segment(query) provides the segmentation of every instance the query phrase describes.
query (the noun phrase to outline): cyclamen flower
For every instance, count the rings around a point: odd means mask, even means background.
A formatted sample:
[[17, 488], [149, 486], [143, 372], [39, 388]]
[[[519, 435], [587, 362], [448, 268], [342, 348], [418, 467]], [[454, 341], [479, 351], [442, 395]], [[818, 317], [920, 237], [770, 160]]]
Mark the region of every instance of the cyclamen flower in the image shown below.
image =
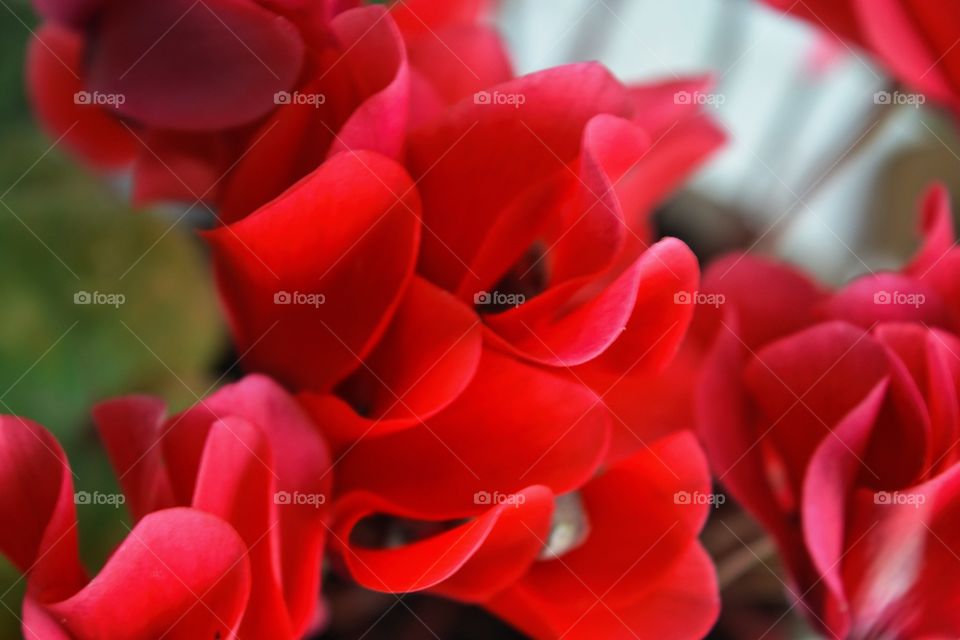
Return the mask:
[[478, 22], [490, 4], [483, 0], [449, 3], [436, 0], [407, 0], [388, 11], [380, 6], [362, 6], [361, 0], [324, 0], [315, 2], [212, 0], [196, 3], [185, 0], [111, 2], [65, 0], [36, 0], [37, 9], [46, 20], [30, 48], [27, 73], [29, 89], [40, 120], [50, 132], [92, 166], [103, 169], [132, 169], [134, 199], [140, 202], [170, 200], [208, 203], [223, 220], [237, 219], [265, 203], [318, 166], [328, 156], [346, 148], [372, 149], [392, 157], [398, 155], [409, 120], [474, 91], [482, 85], [510, 78], [511, 71], [495, 32]]
[[715, 329], [703, 363], [697, 405], [699, 426], [715, 474], [776, 540], [791, 575], [790, 594], [827, 636], [841, 638], [940, 638], [960, 635], [960, 589], [956, 577], [960, 538], [960, 422], [960, 260], [945, 190], [939, 187], [930, 191], [923, 206], [924, 246], [902, 272], [867, 275], [832, 293], [793, 269], [745, 255], [733, 256], [711, 265], [704, 277], [704, 291], [726, 297], [721, 314], [702, 325]]
[[[653, 240], [646, 219], [654, 205], [718, 145], [722, 137], [694, 105], [676, 103], [675, 92], [703, 87], [701, 79], [628, 89], [597, 64], [578, 64], [532, 74], [467, 97], [409, 134], [402, 163], [372, 151], [350, 151], [334, 155], [309, 176], [249, 217], [207, 234], [237, 347], [249, 368], [271, 374], [295, 390], [340, 454], [333, 545], [341, 563], [362, 586], [391, 593], [423, 590], [485, 606], [535, 637], [701, 637], [717, 617], [717, 594], [712, 565], [696, 539], [709, 505], [676, 503], [675, 492], [709, 493], [709, 478], [694, 438], [671, 430], [652, 432], [644, 421], [619, 417], [633, 389], [672, 357], [693, 313], [693, 305], [677, 304], [677, 295], [697, 289], [697, 259], [678, 239]], [[367, 531], [373, 516], [388, 516], [387, 531]]]
[[787, 11], [807, 21], [814, 27], [866, 50], [904, 84], [955, 110], [960, 109], [960, 52], [954, 47], [960, 36], [960, 5], [950, 2], [933, 2], [918, 0], [763, 0], [782, 11]]
[[290, 395], [265, 378], [252, 376], [224, 388], [182, 414], [166, 419], [162, 401], [144, 396], [117, 399], [97, 406], [94, 416], [136, 524], [95, 577], [89, 580], [78, 559], [75, 497], [70, 467], [57, 441], [38, 424], [11, 415], [0, 419], [0, 550], [26, 577], [27, 589], [22, 619], [25, 637], [42, 639], [179, 638], [299, 638], [317, 622], [320, 570], [327, 532], [325, 499], [331, 486], [327, 448], [314, 425]]

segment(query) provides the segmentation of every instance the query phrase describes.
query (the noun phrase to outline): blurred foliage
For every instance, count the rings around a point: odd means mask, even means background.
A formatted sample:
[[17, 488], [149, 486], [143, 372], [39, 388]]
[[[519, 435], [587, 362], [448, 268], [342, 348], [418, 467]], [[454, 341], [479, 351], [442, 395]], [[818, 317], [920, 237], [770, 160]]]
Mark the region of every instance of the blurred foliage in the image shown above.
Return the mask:
[[[0, 412], [18, 414], [40, 422], [58, 437], [72, 462], [75, 490], [117, 492], [116, 484], [88, 417], [91, 405], [113, 395], [140, 392], [160, 394], [176, 409], [193, 403], [212, 383], [216, 361], [226, 342], [206, 257], [191, 228], [176, 223], [177, 212], [135, 211], [100, 177], [89, 173], [36, 129], [26, 104], [22, 70], [26, 44], [36, 20], [26, 1], [0, 3], [0, 85], [0, 137], [3, 143], [0, 173]], [[84, 560], [94, 571], [126, 533], [125, 510], [106, 505], [78, 506]], [[23, 584], [16, 572], [0, 559], [0, 638], [17, 637]], [[117, 306], [74, 303], [77, 292], [123, 295], [124, 303]]]

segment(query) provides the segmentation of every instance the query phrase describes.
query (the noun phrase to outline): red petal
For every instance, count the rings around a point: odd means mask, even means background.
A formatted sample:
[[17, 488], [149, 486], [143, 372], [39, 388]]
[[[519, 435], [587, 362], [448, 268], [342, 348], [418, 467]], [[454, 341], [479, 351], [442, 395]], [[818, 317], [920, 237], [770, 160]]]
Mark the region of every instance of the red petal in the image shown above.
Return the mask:
[[700, 545], [694, 543], [676, 562], [667, 575], [655, 582], [634, 602], [627, 604], [610, 604], [599, 592], [592, 606], [571, 607], [562, 600], [551, 605], [518, 587], [506, 591], [489, 604], [495, 612], [531, 636], [538, 638], [561, 637], [573, 640], [601, 638], [632, 640], [649, 637], [666, 640], [685, 640], [705, 637], [716, 622], [720, 609], [720, 601], [716, 586], [716, 575], [712, 559]]
[[473, 495], [480, 491], [512, 494], [534, 484], [545, 485], [558, 494], [572, 490], [591, 477], [607, 450], [610, 417], [592, 392], [581, 385], [486, 349], [473, 382], [450, 406], [425, 423], [403, 431], [358, 442], [337, 465], [339, 491], [367, 490], [402, 508], [443, 519], [469, 516], [479, 512]]
[[247, 603], [250, 590], [250, 572], [246, 546], [233, 529], [219, 518], [193, 509], [176, 508], [150, 514], [138, 523], [89, 585], [72, 597], [48, 607], [74, 636], [105, 639], [163, 637], [172, 639], [230, 637], [237, 625]]
[[908, 85], [915, 87], [938, 100], [947, 100], [956, 95], [956, 84], [952, 82], [951, 73], [956, 77], [956, 58], [949, 55], [953, 45], [960, 36], [955, 26], [960, 16], [955, 7], [949, 4], [939, 7], [933, 17], [916, 4], [894, 0], [855, 0], [854, 5], [865, 40], [880, 60]]
[[949, 322], [947, 310], [937, 290], [926, 282], [897, 274], [882, 273], [858, 279], [821, 304], [821, 313], [826, 317], [846, 321], [868, 329], [878, 322], [915, 322], [938, 326], [947, 326]]
[[827, 294], [803, 273], [787, 265], [753, 257], [747, 254], [732, 254], [716, 261], [704, 272], [703, 291], [724, 295], [724, 308], [734, 310], [738, 324], [738, 334], [750, 349], [755, 349], [772, 340], [784, 336], [808, 326], [815, 321], [815, 305]]
[[867, 396], [878, 382], [889, 374], [890, 365], [884, 350], [874, 339], [859, 329], [840, 321], [818, 325], [767, 346], [757, 353], [745, 372], [744, 378], [758, 409], [757, 435], [766, 433], [776, 451], [782, 452], [792, 486], [796, 491], [801, 487], [809, 459], [824, 438], [856, 406]]
[[[409, 177], [394, 162], [371, 152], [341, 153], [260, 211], [233, 225], [209, 233], [221, 295], [230, 313], [235, 340], [250, 369], [264, 370], [293, 387], [325, 391], [357, 367], [382, 334], [411, 277], [419, 238], [419, 203]], [[312, 301], [293, 297], [313, 295]]]
[[135, 138], [118, 120], [112, 108], [89, 104], [78, 104], [78, 93], [86, 90], [82, 80], [85, 43], [81, 36], [58, 26], [46, 25], [41, 27], [30, 43], [27, 55], [26, 81], [33, 106], [41, 123], [50, 135], [58, 139], [62, 136], [64, 144], [86, 162], [99, 169], [117, 169], [132, 161], [139, 148]]
[[[605, 471], [580, 491], [590, 529], [586, 541], [559, 559], [543, 561], [535, 565], [523, 580], [492, 603], [492, 608], [537, 637], [553, 637], [569, 633], [578, 638], [603, 637], [661, 637], [657, 631], [672, 629], [678, 634], [677, 620], [661, 607], [668, 593], [676, 597], [672, 604], [680, 610], [700, 609], [689, 622], [691, 628], [708, 629], [719, 610], [715, 575], [696, 539], [710, 506], [692, 499], [692, 495], [708, 496], [711, 484], [704, 457], [690, 433], [675, 435]], [[691, 500], [677, 499], [678, 492], [687, 492]], [[642, 521], [628, 514], [644, 513]]]
[[[198, 430], [198, 425], [212, 426], [216, 418], [239, 418], [257, 427], [268, 441], [275, 463], [271, 475], [278, 491], [309, 496], [305, 502], [285, 504], [278, 511], [279, 523], [273, 535], [278, 536], [279, 564], [272, 569], [282, 581], [283, 591], [293, 629], [302, 632], [310, 622], [317, 606], [317, 594], [320, 588], [320, 566], [324, 549], [326, 527], [323, 522], [327, 510], [309, 497], [329, 497], [331, 488], [330, 457], [318, 430], [294, 399], [273, 381], [262, 376], [248, 376], [239, 382], [222, 388], [188, 413], [184, 420], [177, 416], [171, 420], [177, 424], [164, 448], [171, 460], [179, 442], [172, 437], [178, 432]], [[198, 460], [195, 474], [199, 481], [202, 462]], [[204, 453], [212, 445], [206, 437]], [[262, 456], [258, 463], [268, 462]]]
[[636, 267], [640, 274], [640, 284], [632, 313], [622, 333], [597, 361], [601, 366], [625, 374], [659, 370], [673, 358], [692, 320], [696, 306], [685, 302], [697, 288], [699, 280], [699, 267], [696, 257], [686, 245], [674, 238], [667, 238], [654, 245], [641, 256]]
[[254, 135], [225, 184], [222, 208], [223, 218], [230, 222], [240, 219], [279, 195], [291, 185], [320, 166], [328, 156], [346, 148], [379, 151], [393, 157], [399, 155], [405, 133], [408, 105], [409, 78], [404, 44], [393, 23], [378, 6], [348, 11], [337, 17], [329, 27], [333, 32], [329, 43], [317, 53], [316, 68], [310, 70], [307, 81], [298, 85], [297, 95], [313, 99], [314, 103], [291, 100], [279, 107]]
[[184, 130], [222, 129], [248, 123], [266, 114], [276, 107], [274, 93], [291, 88], [298, 78], [304, 53], [304, 45], [295, 26], [285, 19], [248, 0], [209, 0], [196, 4], [186, 0], [155, 2], [148, 0], [129, 0], [113, 4], [103, 14], [90, 54], [87, 75], [91, 88], [106, 94], [122, 95], [125, 99], [117, 109], [126, 116], [150, 126]]
[[409, 96], [409, 75], [406, 50], [401, 35], [382, 7], [366, 7], [348, 11], [334, 18], [331, 27], [342, 52], [335, 64], [344, 66], [355, 81], [363, 99], [340, 130], [329, 152], [330, 156], [345, 150], [371, 150], [399, 160], [406, 133]]
[[[811, 457], [803, 488], [802, 520], [804, 536], [811, 558], [838, 609], [842, 611], [847, 608], [847, 598], [841, 576], [841, 562], [844, 556], [845, 512], [855, 479], [862, 471], [862, 457], [886, 392], [887, 381], [883, 380], [834, 428], [832, 437], [825, 438]], [[828, 623], [837, 637], [846, 637], [849, 620], [841, 617]], [[804, 585], [800, 586], [805, 593], [815, 585]]]
[[54, 437], [38, 424], [16, 416], [0, 416], [0, 522], [0, 552], [28, 577], [28, 591], [38, 600], [47, 601], [68, 596], [81, 587], [87, 579], [78, 559], [76, 516], [71, 472], [65, 455]]
[[279, 527], [273, 469], [275, 465], [268, 441], [258, 429], [241, 418], [226, 418], [213, 424], [210, 430], [199, 469], [192, 507], [217, 516], [234, 527], [247, 547], [251, 576], [250, 605], [243, 617], [240, 632], [241, 637], [265, 637], [273, 633], [281, 637], [295, 637], [283, 598], [282, 585], [274, 564], [274, 556], [278, 553]]
[[363, 406], [363, 416], [372, 420], [405, 421], [412, 425], [435, 414], [451, 403], [467, 386], [477, 369], [482, 349], [482, 329], [479, 319], [471, 309], [449, 294], [416, 276], [411, 282], [387, 332], [362, 366], [344, 385], [344, 391], [352, 398], [354, 406]]
[[536, 558], [548, 533], [554, 495], [544, 487], [532, 487], [510, 497], [511, 502], [493, 506], [474, 519], [437, 535], [402, 546], [388, 549], [370, 549], [347, 543], [352, 530], [361, 519], [376, 514], [387, 514], [414, 519], [428, 519], [429, 515], [405, 509], [366, 492], [348, 494], [338, 504], [337, 538], [341, 554], [353, 578], [363, 586], [372, 590], [402, 593], [430, 588], [449, 597], [472, 600], [484, 599], [519, 577]]
[[[591, 118], [599, 113], [630, 114], [629, 93], [602, 67], [596, 64], [578, 64], [542, 71], [487, 90], [492, 94], [516, 97], [515, 104], [488, 104], [470, 97], [448, 111], [441, 121], [421, 129], [410, 139], [410, 165], [424, 199], [424, 222], [432, 232], [426, 235], [419, 268], [427, 278], [449, 290], [456, 290], [470, 263], [500, 214], [515, 200], [543, 181], [570, 171], [566, 164], [578, 158], [582, 129]], [[516, 104], [522, 95], [523, 105]]]
[[[474, 25], [464, 25], [446, 28], [438, 33], [427, 33], [407, 43], [412, 68], [423, 77], [447, 104], [452, 104], [485, 88], [509, 81], [513, 76], [512, 67], [505, 47], [497, 31], [489, 27]], [[447, 3], [451, 6], [458, 3]]]
[[420, 35], [446, 26], [472, 23], [477, 21], [490, 12], [493, 6], [493, 0], [459, 0], [455, 2], [450, 2], [446, 0], [406, 0], [395, 3], [391, 8], [391, 14], [406, 35]]

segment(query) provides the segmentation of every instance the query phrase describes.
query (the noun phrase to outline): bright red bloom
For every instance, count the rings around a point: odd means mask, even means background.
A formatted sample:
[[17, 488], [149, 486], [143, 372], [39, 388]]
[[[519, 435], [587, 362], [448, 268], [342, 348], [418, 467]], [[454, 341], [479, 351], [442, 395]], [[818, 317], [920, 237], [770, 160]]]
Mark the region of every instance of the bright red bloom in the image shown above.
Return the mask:
[[397, 22], [383, 6], [363, 7], [361, 0], [286, 1], [212, 0], [197, 4], [184, 0], [109, 2], [98, 0], [37, 0], [37, 9], [46, 20], [30, 48], [27, 73], [29, 88], [40, 122], [88, 163], [103, 169], [132, 168], [134, 197], [138, 201], [175, 200], [202, 201], [218, 210], [224, 220], [238, 219], [266, 202], [318, 166], [329, 155], [345, 149], [371, 149], [392, 157], [399, 154], [410, 117], [429, 113], [489, 83], [507, 79], [512, 73], [495, 32], [480, 23], [487, 2], [468, 2], [455, 11], [434, 0], [402, 3], [395, 8]]
[[330, 491], [329, 456], [317, 429], [292, 398], [268, 379], [253, 376], [224, 388], [182, 414], [166, 419], [162, 401], [144, 396], [121, 398], [97, 406], [95, 418], [136, 525], [96, 576], [88, 580], [78, 560], [75, 504], [87, 504], [83, 493], [74, 494], [70, 468], [56, 440], [39, 425], [19, 417], [0, 417], [0, 549], [24, 574], [28, 585], [22, 620], [26, 637], [70, 638], [299, 638], [316, 622], [320, 569], [327, 529], [324, 502]]
[[[582, 64], [540, 72], [488, 90], [484, 95], [523, 96], [524, 104], [488, 104], [472, 96], [410, 135], [406, 170], [384, 156], [367, 152], [338, 154], [275, 201], [240, 222], [210, 233], [217, 275], [238, 346], [250, 367], [269, 373], [292, 387], [344, 400], [381, 432], [408, 427], [448, 406], [471, 379], [480, 357], [480, 341], [524, 360], [555, 367], [582, 366], [623, 374], [655, 369], [672, 356], [692, 314], [692, 306], [675, 304], [676, 293], [696, 289], [698, 271], [695, 257], [681, 242], [671, 239], [652, 244], [646, 218], [656, 203], [720, 142], [720, 135], [694, 107], [674, 104], [675, 91], [692, 83], [627, 89], [596, 64]], [[364, 433], [370, 426], [357, 423], [338, 434], [348, 440]]]
[[[677, 303], [677, 296], [697, 289], [698, 266], [689, 248], [673, 238], [653, 243], [647, 220], [651, 208], [720, 142], [721, 136], [696, 107], [675, 102], [676, 91], [702, 89], [702, 80], [627, 89], [596, 64], [578, 64], [537, 73], [471, 95], [410, 132], [402, 163], [369, 150], [340, 153], [265, 207], [236, 223], [209, 233], [219, 283], [238, 348], [250, 368], [271, 374], [296, 390], [339, 452], [335, 527], [337, 556], [354, 578], [368, 588], [391, 592], [424, 591], [484, 604], [533, 636], [612, 637], [637, 633], [682, 638], [703, 636], [717, 614], [713, 569], [696, 539], [708, 508], [674, 503], [677, 490], [707, 493], [709, 478], [694, 439], [667, 429], [651, 432], [642, 420], [627, 422], [615, 415], [633, 387], [671, 358], [690, 321], [694, 306]], [[363, 542], [373, 516], [387, 516], [403, 545], [385, 548], [379, 538]], [[638, 510], [645, 510], [644, 527], [626, 527]], [[679, 608], [664, 614], [665, 597]], [[542, 555], [557, 546], [558, 559]], [[615, 390], [609, 406], [601, 395]]]
[[865, 49], [874, 56], [897, 78], [912, 89], [923, 92], [932, 99], [946, 104], [956, 110], [960, 110], [960, 51], [954, 47], [960, 36], [960, 5], [952, 2], [932, 2], [924, 0], [763, 0], [782, 11], [788, 11], [806, 20], [829, 35], [840, 38]]
[[956, 578], [956, 557], [960, 549], [960, 431], [958, 395], [960, 388], [960, 261], [945, 191], [937, 187], [928, 194], [923, 209], [924, 247], [902, 272], [867, 275], [832, 293], [791, 268], [743, 255], [718, 261], [705, 273], [704, 292], [726, 296], [722, 315], [713, 322], [714, 337], [704, 361], [697, 408], [702, 436], [715, 473], [737, 499], [770, 531], [779, 545], [792, 578], [791, 599], [799, 600], [817, 625], [836, 638], [888, 637], [905, 638], [955, 637], [960, 631], [960, 590]]

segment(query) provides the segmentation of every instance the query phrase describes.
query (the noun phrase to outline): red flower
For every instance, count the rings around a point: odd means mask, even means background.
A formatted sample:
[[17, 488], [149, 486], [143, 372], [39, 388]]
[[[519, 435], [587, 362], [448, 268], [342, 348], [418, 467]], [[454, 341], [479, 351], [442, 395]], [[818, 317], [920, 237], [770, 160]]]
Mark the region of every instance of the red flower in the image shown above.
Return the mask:
[[93, 166], [106, 169], [132, 168], [135, 201], [176, 200], [208, 203], [226, 220], [238, 219], [276, 196], [332, 154], [346, 148], [371, 149], [393, 157], [399, 153], [410, 115], [425, 115], [485, 84], [508, 78], [511, 70], [495, 33], [477, 22], [487, 3], [470, 2], [454, 12], [435, 0], [401, 3], [396, 10], [399, 26], [382, 6], [361, 7], [361, 0], [325, 0], [307, 3], [282, 0], [210, 0], [197, 4], [186, 0], [107, 2], [95, 0], [36, 0], [38, 11], [47, 20], [30, 47], [27, 84], [41, 122], [58, 138]]
[[833, 637], [952, 637], [960, 633], [959, 596], [955, 574], [960, 541], [959, 448], [960, 326], [960, 252], [955, 247], [946, 191], [937, 187], [928, 194], [923, 211], [924, 246], [910, 264], [900, 272], [868, 275], [832, 293], [790, 268], [742, 255], [718, 261], [705, 274], [704, 290], [717, 295], [724, 311], [705, 359], [697, 406], [700, 428], [715, 473], [776, 539], [793, 579], [789, 590], [818, 626]]
[[0, 416], [0, 514], [5, 525], [0, 530], [0, 551], [26, 575], [27, 587], [22, 623], [27, 638], [230, 638], [299, 638], [315, 623], [326, 526], [324, 502], [330, 488], [328, 452], [317, 431], [293, 399], [268, 379], [253, 376], [222, 389], [181, 415], [165, 419], [162, 401], [144, 396], [116, 399], [95, 408], [96, 421], [136, 524], [97, 575], [89, 581], [78, 561], [75, 504], [91, 503], [88, 492], [74, 494], [70, 468], [56, 440], [39, 425], [21, 418]]
[[[683, 244], [671, 238], [651, 245], [646, 218], [651, 208], [720, 142], [720, 134], [691, 106], [674, 104], [674, 91], [691, 83], [627, 89], [596, 64], [558, 68], [524, 77], [461, 102], [410, 136], [406, 170], [383, 155], [366, 152], [338, 154], [275, 201], [240, 222], [210, 233], [217, 275], [239, 349], [250, 367], [269, 373], [292, 387], [340, 397], [383, 432], [410, 426], [449, 405], [471, 380], [480, 357], [480, 342], [524, 360], [555, 367], [589, 366], [584, 377], [599, 369], [624, 374], [654, 369], [671, 357], [689, 321], [693, 307], [675, 304], [676, 293], [696, 289], [697, 261]], [[482, 96], [522, 96], [524, 104], [486, 104]], [[341, 434], [349, 440], [369, 428], [360, 423]]]
[[960, 36], [960, 5], [948, 1], [943, 3], [907, 0], [764, 0], [769, 4], [783, 11], [789, 11], [832, 36], [844, 39], [854, 45], [865, 49], [878, 59], [901, 82], [956, 110], [960, 109], [960, 53], [954, 46]]
[[[628, 89], [595, 64], [579, 64], [537, 73], [472, 94], [409, 134], [403, 165], [377, 152], [353, 151], [333, 155], [316, 171], [251, 216], [209, 233], [218, 281], [239, 350], [249, 367], [275, 376], [296, 390], [339, 452], [334, 548], [346, 571], [367, 588], [390, 592], [425, 591], [483, 604], [533, 636], [632, 637], [636, 633], [683, 638], [704, 635], [717, 614], [713, 569], [696, 539], [708, 507], [673, 502], [677, 490], [707, 494], [710, 480], [693, 438], [615, 416], [632, 388], [671, 358], [690, 320], [694, 306], [676, 303], [677, 296], [697, 289], [698, 265], [687, 247], [673, 238], [652, 243], [646, 221], [651, 208], [720, 142], [721, 135], [693, 106], [675, 102], [676, 91], [703, 88], [702, 80]], [[387, 531], [370, 527], [373, 516], [387, 516]], [[641, 510], [645, 515], [635, 528], [623, 525]]]

